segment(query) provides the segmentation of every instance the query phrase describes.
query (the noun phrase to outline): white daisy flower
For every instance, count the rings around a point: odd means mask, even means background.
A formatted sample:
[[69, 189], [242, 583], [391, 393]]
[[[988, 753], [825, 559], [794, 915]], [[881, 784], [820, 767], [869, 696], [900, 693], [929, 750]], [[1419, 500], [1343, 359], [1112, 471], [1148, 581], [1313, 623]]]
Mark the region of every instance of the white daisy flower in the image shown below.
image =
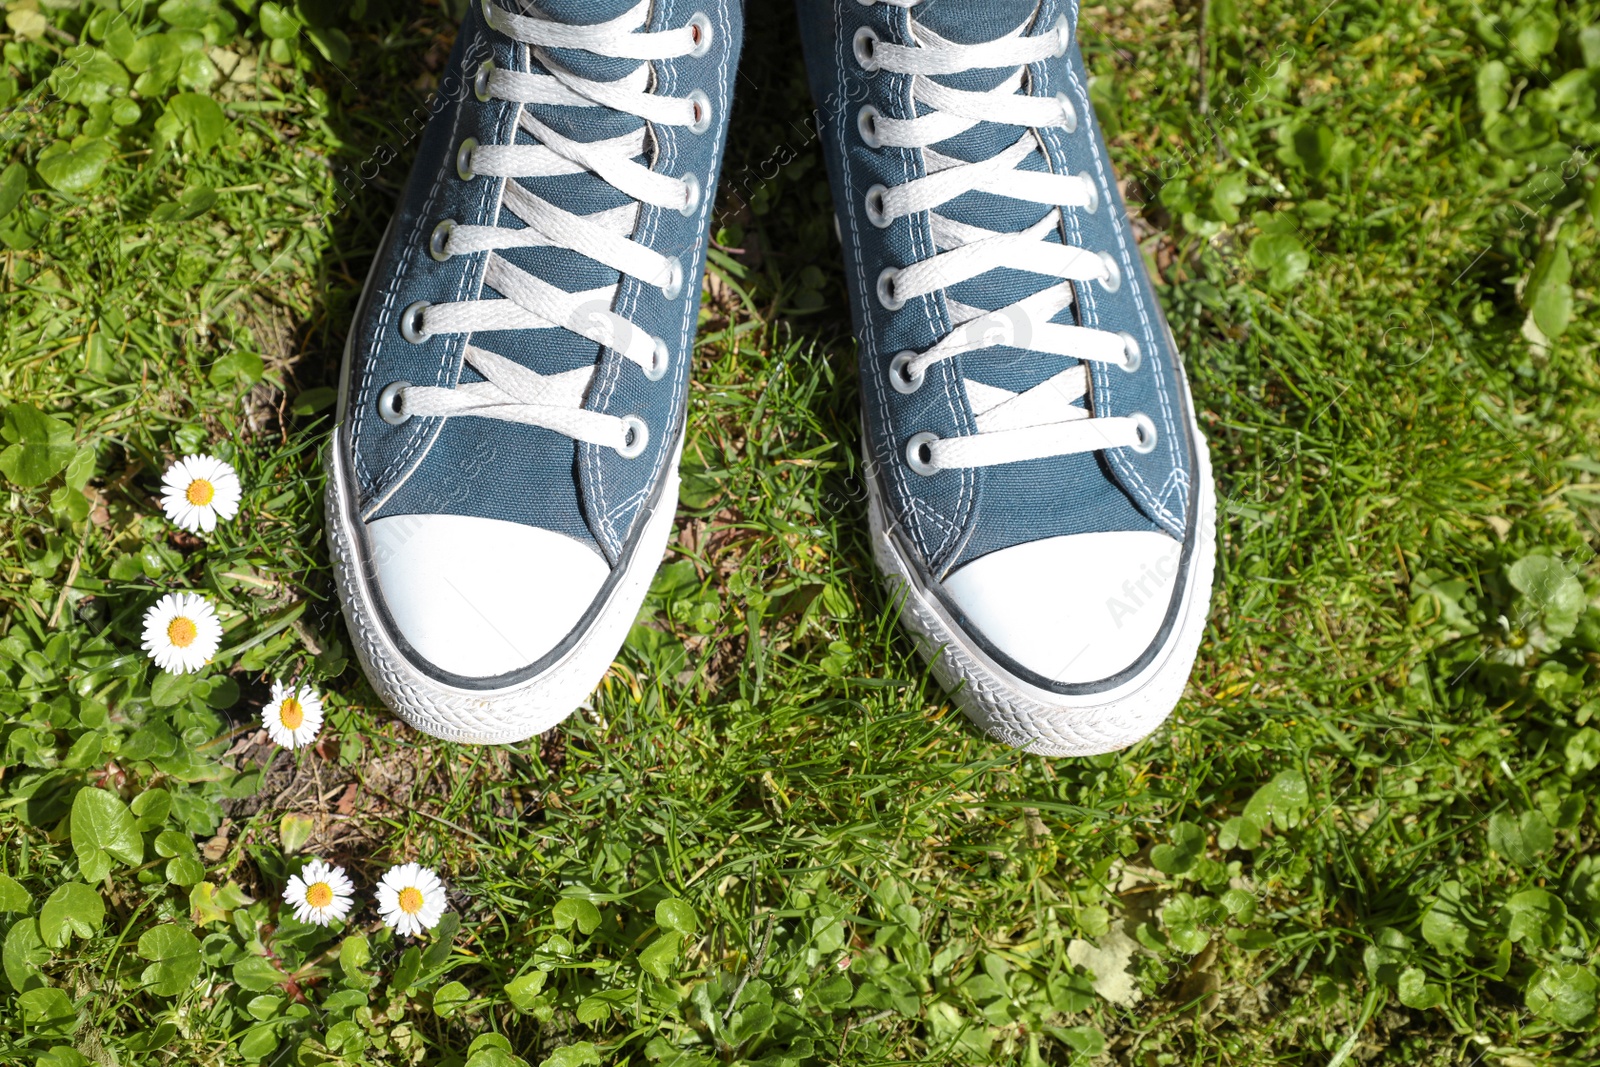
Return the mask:
[[145, 613], [142, 645], [161, 670], [176, 674], [190, 673], [200, 670], [218, 650], [222, 636], [222, 627], [214, 609], [202, 595], [190, 593], [166, 594]]
[[263, 724], [272, 740], [280, 746], [293, 749], [311, 744], [316, 737], [323, 722], [323, 705], [320, 697], [311, 686], [287, 687], [278, 682], [273, 682], [272, 701], [263, 708]]
[[168, 469], [163, 478], [162, 503], [166, 516], [179, 527], [190, 532], [211, 532], [220, 520], [232, 519], [238, 511], [242, 490], [238, 475], [232, 466], [208, 454], [181, 457]]
[[376, 892], [376, 897], [383, 921], [399, 934], [414, 936], [437, 925], [447, 906], [445, 887], [435, 872], [413, 862], [391, 868], [382, 878]]
[[341, 867], [332, 866], [318, 859], [311, 859], [299, 874], [291, 876], [283, 895], [283, 900], [294, 907], [294, 913], [297, 920], [326, 927], [334, 919], [343, 920], [351, 910], [353, 903], [353, 884]]

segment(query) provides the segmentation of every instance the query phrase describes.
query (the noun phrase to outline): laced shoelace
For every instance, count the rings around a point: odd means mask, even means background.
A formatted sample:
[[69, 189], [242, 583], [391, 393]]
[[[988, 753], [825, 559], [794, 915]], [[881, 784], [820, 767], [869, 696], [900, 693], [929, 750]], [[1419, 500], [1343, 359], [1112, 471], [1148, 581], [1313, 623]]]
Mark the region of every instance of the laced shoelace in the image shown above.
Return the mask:
[[[617, 351], [655, 381], [665, 376], [670, 358], [667, 346], [612, 310], [618, 285], [569, 293], [499, 256], [498, 250], [550, 246], [574, 250], [625, 275], [659, 286], [669, 300], [683, 295], [685, 263], [631, 239], [643, 203], [692, 215], [700, 207], [702, 191], [696, 176], [671, 177], [639, 162], [650, 142], [650, 124], [683, 126], [698, 134], [711, 128], [711, 103], [699, 89], [682, 98], [651, 93], [651, 62], [705, 54], [711, 43], [711, 22], [698, 13], [683, 28], [658, 32], [643, 31], [651, 7], [647, 0], [608, 22], [569, 26], [535, 10], [520, 15], [483, 0], [484, 15], [492, 29], [528, 46], [546, 74], [499, 70], [490, 59], [481, 66], [473, 83], [476, 98], [521, 104], [603, 108], [645, 120], [636, 131], [600, 140], [581, 142], [558, 133], [524, 107], [518, 127], [539, 143], [491, 145], [464, 140], [455, 158], [459, 178], [469, 181], [479, 176], [507, 179], [501, 205], [525, 224], [519, 228], [438, 222], [428, 246], [435, 259], [488, 251], [483, 283], [503, 295], [452, 302], [416, 302], [401, 312], [400, 333], [414, 344], [439, 334], [562, 328]], [[412, 416], [477, 416], [534, 425], [632, 457], [642, 453], [648, 441], [648, 426], [635, 415], [615, 416], [582, 407], [597, 366], [546, 375], [469, 342], [463, 359], [485, 379], [449, 388], [393, 383], [379, 397], [380, 414], [396, 423]], [[585, 173], [595, 174], [634, 202], [583, 216], [570, 212], [533, 193], [515, 179]], [[581, 50], [600, 57], [640, 61], [629, 75], [599, 82], [572, 72], [551, 56], [550, 49]]]
[[[978, 433], [950, 438], [919, 432], [905, 445], [908, 466], [926, 476], [942, 469], [980, 467], [1121, 447], [1147, 452], [1155, 446], [1155, 426], [1147, 416], [1094, 416], [1074, 403], [1089, 390], [1085, 360], [1111, 364], [1132, 372], [1142, 359], [1133, 335], [1050, 321], [1074, 302], [1072, 281], [1095, 282], [1114, 292], [1123, 281], [1115, 258], [1049, 239], [1064, 229], [1063, 208], [1097, 211], [1099, 194], [1091, 177], [1023, 167], [1044, 149], [1035, 131], [1044, 127], [1079, 128], [1076, 110], [1064, 92], [1053, 98], [1028, 95], [1027, 65], [1064, 54], [1070, 43], [1064, 16], [1048, 34], [1025, 36], [1026, 22], [1001, 38], [976, 44], [958, 44], [911, 20], [913, 45], [883, 42], [871, 27], [862, 27], [852, 45], [861, 67], [912, 76], [911, 97], [922, 113], [911, 119], [890, 119], [868, 104], [858, 112], [858, 132], [868, 146], [921, 149], [925, 175], [896, 186], [873, 185], [864, 196], [870, 222], [882, 228], [905, 216], [929, 211], [935, 253], [906, 267], [883, 269], [877, 280], [877, 299], [888, 310], [1002, 267], [1061, 280], [994, 311], [970, 306], [944, 294], [953, 329], [925, 352], [901, 352], [891, 361], [889, 379], [898, 393], [915, 393], [932, 367], [959, 354], [1005, 345], [1081, 361], [1021, 394], [968, 380], [968, 395]], [[1039, 221], [1017, 232], [1001, 232], [946, 217], [935, 209], [973, 190], [1047, 206]], [[931, 148], [984, 122], [1029, 126], [1018, 140], [986, 161], [966, 162]], [[991, 91], [960, 90], [935, 82], [932, 77], [1009, 66], [1017, 70]], [[883, 0], [909, 9], [919, 0]]]

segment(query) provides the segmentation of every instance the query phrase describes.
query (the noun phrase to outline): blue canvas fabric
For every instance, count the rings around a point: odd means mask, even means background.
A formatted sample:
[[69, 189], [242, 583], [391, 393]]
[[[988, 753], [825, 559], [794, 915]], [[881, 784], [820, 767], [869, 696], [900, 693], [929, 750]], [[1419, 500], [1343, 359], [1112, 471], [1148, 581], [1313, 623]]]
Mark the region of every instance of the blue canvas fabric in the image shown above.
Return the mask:
[[[710, 99], [714, 120], [702, 135], [681, 127], [657, 126], [647, 165], [664, 174], [696, 173], [705, 192], [694, 215], [644, 205], [632, 239], [683, 261], [686, 279], [680, 297], [668, 299], [658, 286], [625, 277], [610, 309], [666, 343], [671, 358], [667, 375], [655, 382], [618, 353], [562, 328], [441, 335], [413, 344], [399, 334], [399, 316], [415, 300], [437, 302], [502, 296], [482, 283], [488, 252], [435, 261], [428, 253], [428, 238], [438, 221], [520, 228], [521, 220], [499, 204], [503, 182], [515, 180], [561, 208], [583, 215], [628, 203], [625, 195], [591, 173], [539, 178], [461, 180], [456, 169], [457, 148], [470, 136], [482, 144], [535, 143], [517, 124], [522, 104], [478, 100], [472, 82], [485, 58], [510, 71], [542, 72], [530, 49], [489, 28], [479, 2], [469, 5], [410, 176], [352, 328], [342, 420], [363, 520], [410, 514], [452, 514], [507, 520], [559, 532], [590, 545], [613, 566], [621, 559], [642, 505], [652, 498], [672, 462], [682, 428], [708, 230], [743, 24], [738, 0], [655, 0], [645, 30], [680, 29], [699, 11], [709, 16], [713, 36], [707, 54], [654, 63], [654, 92], [679, 96], [700, 88]], [[585, 406], [611, 415], [638, 415], [649, 426], [649, 444], [633, 459], [546, 429], [483, 417], [414, 417], [396, 426], [382, 421], [375, 406], [383, 388], [396, 381], [441, 388], [482, 379], [462, 359], [468, 342], [546, 374], [597, 365]], [[514, 265], [571, 293], [618, 283], [618, 272], [575, 251], [547, 246], [500, 251]], [[643, 120], [594, 108], [528, 105], [535, 116], [562, 135], [587, 142], [636, 130]], [[563, 21], [585, 25], [606, 21], [634, 7], [636, 0], [540, 0], [538, 10]], [[637, 64], [564, 49], [552, 53], [555, 61], [586, 77], [611, 81]], [[516, 12], [516, 0], [490, 0]]]
[[[1186, 537], [1195, 469], [1188, 394], [1179, 359], [1134, 240], [1087, 91], [1087, 78], [1075, 37], [1078, 4], [1069, 0], [931, 0], [913, 7], [849, 0], [798, 0], [801, 26], [818, 126], [833, 185], [857, 335], [867, 456], [897, 529], [935, 579], [989, 552], [1049, 537], [1097, 531], [1164, 530], [1181, 541]], [[1051, 171], [1092, 176], [1099, 190], [1099, 210], [1061, 209], [1066, 222], [1050, 239], [1116, 257], [1124, 281], [1115, 293], [1095, 283], [1074, 283], [1075, 302], [1052, 321], [1133, 334], [1142, 349], [1142, 366], [1134, 372], [1088, 360], [1089, 408], [1096, 415], [1148, 414], [1157, 429], [1157, 446], [1144, 455], [1127, 448], [918, 475], [907, 467], [903, 448], [912, 435], [926, 431], [945, 438], [977, 432], [963, 383], [968, 378], [1020, 393], [1078, 362], [1027, 350], [1025, 322], [1013, 323], [1016, 347], [991, 347], [955, 356], [931, 367], [921, 388], [906, 396], [890, 387], [889, 363], [900, 350], [924, 351], [950, 331], [951, 319], [943, 291], [908, 300], [898, 311], [886, 310], [876, 296], [877, 275], [886, 267], [903, 267], [936, 253], [928, 212], [901, 218], [881, 230], [867, 219], [864, 194], [874, 183], [897, 186], [925, 174], [921, 150], [867, 146], [857, 129], [857, 112], [868, 103], [890, 118], [915, 118], [909, 76], [861, 68], [851, 44], [861, 26], [871, 26], [882, 41], [910, 45], [912, 19], [950, 40], [970, 44], [997, 39], [1026, 22], [1029, 36], [1051, 35], [1064, 17], [1075, 40], [1064, 56], [1029, 65], [1025, 93], [1052, 98], [1064, 92], [1080, 116], [1077, 130], [1038, 130]], [[1045, 214], [1044, 206], [982, 192], [969, 192], [937, 209], [948, 218], [997, 230], [1020, 230]], [[1000, 309], [1059, 280], [1003, 267], [950, 287], [949, 297], [976, 308]], [[990, 158], [1024, 135], [1023, 127], [988, 121], [935, 146], [938, 152], [970, 162]], [[1014, 67], [933, 78], [956, 89], [989, 90], [1014, 73]], [[1045, 168], [1036, 155], [1026, 165]]]

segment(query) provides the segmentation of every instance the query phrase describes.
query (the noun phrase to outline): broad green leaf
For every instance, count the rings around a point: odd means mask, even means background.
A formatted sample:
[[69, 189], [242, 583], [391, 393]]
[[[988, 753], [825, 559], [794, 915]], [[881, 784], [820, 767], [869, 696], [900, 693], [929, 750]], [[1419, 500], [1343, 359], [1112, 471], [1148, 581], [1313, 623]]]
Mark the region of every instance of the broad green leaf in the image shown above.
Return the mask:
[[487, 1049], [496, 1049], [508, 1053], [513, 1052], [513, 1048], [509, 1040], [503, 1035], [491, 1032], [487, 1032], [479, 1035], [470, 1043], [467, 1050], [469, 1057]]
[[208, 95], [192, 92], [175, 94], [168, 102], [166, 111], [157, 124], [157, 129], [171, 140], [186, 131], [192, 135], [194, 146], [204, 153], [219, 142], [228, 129], [228, 121], [220, 105]]
[[234, 965], [232, 972], [234, 982], [244, 989], [255, 992], [263, 992], [274, 988], [284, 981], [285, 977], [281, 971], [263, 956], [250, 955]]
[[246, 1007], [250, 1016], [258, 1021], [266, 1021], [276, 1017], [286, 1002], [284, 997], [271, 994], [261, 994], [249, 1000]]
[[562, 898], [554, 907], [553, 920], [557, 928], [567, 928], [575, 925], [582, 934], [591, 934], [601, 923], [601, 915], [598, 909], [589, 901], [578, 898]]
[[1559, 241], [1544, 245], [1524, 293], [1524, 298], [1536, 325], [1545, 336], [1552, 339], [1562, 336], [1570, 324], [1573, 308], [1573, 290], [1570, 283], [1572, 268], [1570, 254], [1565, 244]]
[[1479, 109], [1486, 115], [1495, 114], [1503, 111], [1509, 101], [1510, 73], [1506, 65], [1499, 60], [1492, 60], [1479, 67], [1476, 76], [1476, 95]]
[[1571, 777], [1576, 778], [1600, 766], [1600, 730], [1585, 726], [1568, 739], [1564, 747], [1566, 773]]
[[353, 934], [343, 938], [338, 956], [341, 971], [347, 984], [364, 989], [372, 984], [373, 979], [361, 970], [371, 959], [370, 944], [365, 934]]
[[1265, 233], [1253, 238], [1249, 248], [1249, 258], [1253, 266], [1267, 273], [1269, 285], [1275, 289], [1287, 289], [1297, 284], [1309, 269], [1311, 258], [1297, 237], [1287, 233]]
[[602, 1061], [596, 1046], [589, 1042], [577, 1042], [558, 1049], [540, 1063], [539, 1067], [601, 1067]]
[[158, 9], [158, 13], [162, 20], [174, 27], [193, 29], [203, 29], [220, 16], [214, 0], [164, 0]]
[[1570, 963], [1558, 963], [1542, 969], [1528, 982], [1525, 994], [1526, 1006], [1535, 1014], [1568, 1029], [1579, 1029], [1591, 1024], [1595, 1014], [1600, 982], [1592, 972], [1581, 965]]
[[667, 932], [653, 940], [639, 955], [640, 966], [647, 972], [662, 980], [668, 979], [673, 972], [682, 935], [676, 932]]
[[167, 864], [164, 870], [165, 879], [171, 884], [182, 887], [191, 886], [202, 882], [205, 876], [205, 869], [199, 858], [193, 854], [175, 856]]
[[289, 813], [280, 818], [279, 829], [280, 841], [284, 854], [293, 855], [302, 850], [309, 839], [314, 829], [314, 821], [310, 816], [297, 813]]
[[65, 946], [73, 935], [83, 938], [91, 938], [97, 934], [104, 919], [105, 907], [103, 899], [99, 893], [89, 886], [79, 882], [67, 882], [56, 888], [45, 902], [39, 914], [39, 933], [46, 946], [57, 948]]
[[168, 830], [158, 834], [153, 843], [154, 850], [160, 857], [169, 858], [182, 855], [192, 855], [197, 851], [193, 838], [183, 832]]
[[175, 924], [168, 923], [151, 928], [140, 937], [137, 947], [138, 955], [151, 963], [142, 972], [141, 981], [151, 992], [161, 996], [176, 996], [190, 987], [203, 965], [199, 942], [190, 932]]
[[29, 990], [19, 995], [16, 1001], [22, 1010], [23, 1019], [35, 1035], [63, 1037], [71, 1034], [76, 1028], [76, 1014], [71, 1000], [63, 990], [51, 987], [41, 987]]
[[20, 991], [42, 981], [42, 967], [49, 961], [51, 954], [40, 936], [38, 922], [32, 918], [25, 918], [13, 924], [7, 934], [3, 950], [3, 964], [5, 973], [12, 989]]
[[262, 31], [270, 38], [284, 40], [292, 39], [298, 36], [300, 29], [300, 23], [284, 6], [273, 2], [265, 2], [260, 5], [259, 16]]
[[0, 469], [15, 486], [30, 487], [44, 483], [66, 468], [76, 451], [73, 441], [73, 430], [70, 424], [43, 412], [28, 402], [19, 402], [8, 405], [0, 433], [9, 444], [0, 455]]
[[1300, 772], [1291, 770], [1278, 773], [1267, 783], [1257, 790], [1245, 807], [1244, 817], [1264, 829], [1269, 823], [1281, 830], [1295, 827], [1309, 803], [1309, 791], [1305, 778]]
[[31, 912], [33, 905], [32, 897], [22, 885], [8, 875], [0, 873], [0, 912], [21, 913]]
[[522, 1012], [531, 1011], [547, 979], [546, 972], [536, 969], [518, 976], [505, 985], [504, 990], [513, 1007]]
[[654, 911], [656, 923], [662, 929], [689, 935], [696, 932], [698, 925], [697, 917], [692, 907], [682, 900], [675, 898], [666, 898], [657, 904]]
[[1504, 812], [1498, 813], [1490, 818], [1488, 826], [1488, 841], [1490, 848], [1512, 863], [1522, 866], [1531, 866], [1537, 862], [1539, 855], [1551, 848], [1554, 843], [1553, 831], [1544, 815], [1537, 811], [1528, 811], [1519, 816]]
[[465, 986], [458, 981], [452, 981], [445, 984], [435, 991], [433, 998], [433, 1009], [436, 1015], [448, 1017], [471, 999], [471, 995]]
[[1534, 888], [1519, 892], [1510, 897], [1503, 906], [1506, 917], [1506, 935], [1512, 942], [1522, 942], [1525, 948], [1534, 947], [1549, 948], [1555, 945], [1565, 928], [1567, 919], [1566, 907], [1561, 899], [1543, 889]]
[[71, 840], [85, 881], [96, 882], [103, 880], [117, 861], [130, 866], [142, 863], [144, 856], [144, 847], [134, 817], [120, 799], [105, 790], [87, 787], [79, 790], [74, 799], [71, 815]]
[[281, 1043], [277, 1023], [262, 1023], [250, 1028], [240, 1039], [237, 1047], [240, 1056], [246, 1060], [253, 1061], [262, 1059], [277, 1049]]
[[590, 996], [579, 1003], [575, 1012], [578, 1022], [584, 1025], [594, 1026], [603, 1022], [611, 1016], [612, 1006], [608, 1000], [595, 996]]
[[41, 1055], [36, 1062], [36, 1067], [90, 1067], [90, 1061], [74, 1048], [70, 1046], [62, 1045], [48, 1050]]
[[1444, 992], [1440, 986], [1427, 983], [1425, 971], [1415, 967], [1408, 967], [1400, 974], [1397, 984], [1397, 993], [1402, 1003], [1413, 1009], [1422, 1010], [1438, 1006], [1444, 1002]]
[[348, 63], [351, 55], [351, 41], [341, 30], [331, 27], [310, 27], [307, 31], [307, 35], [320, 53], [330, 62], [341, 67]]
[[42, 179], [53, 188], [65, 193], [81, 193], [93, 187], [116, 155], [115, 146], [101, 138], [91, 138], [75, 144], [58, 140], [41, 152], [36, 163], [36, 169]]
[[28, 170], [21, 162], [11, 162], [0, 174], [0, 218], [9, 215], [20, 203], [28, 188]]
[[1553, 12], [1535, 6], [1530, 9], [1525, 8], [1513, 19], [1510, 37], [1512, 45], [1522, 62], [1530, 64], [1555, 48], [1560, 32], [1560, 22]]
[[106, 52], [86, 46], [80, 46], [68, 50], [51, 76], [51, 84], [59, 96], [68, 103], [81, 104], [105, 103], [115, 94], [125, 93], [131, 84], [128, 73], [118, 61]]
[[1424, 914], [1421, 924], [1421, 932], [1424, 939], [1437, 950], [1445, 953], [1460, 954], [1469, 951], [1472, 936], [1456, 905], [1451, 901], [1440, 899], [1430, 906]]
[[391, 991], [402, 992], [409, 990], [420, 972], [421, 966], [421, 952], [416, 946], [412, 946], [403, 953], [390, 979], [389, 987]]
[[1157, 870], [1169, 875], [1177, 875], [1188, 871], [1205, 852], [1206, 834], [1202, 828], [1192, 823], [1181, 822], [1174, 825], [1171, 830], [1171, 843], [1158, 844], [1150, 849], [1150, 861]]

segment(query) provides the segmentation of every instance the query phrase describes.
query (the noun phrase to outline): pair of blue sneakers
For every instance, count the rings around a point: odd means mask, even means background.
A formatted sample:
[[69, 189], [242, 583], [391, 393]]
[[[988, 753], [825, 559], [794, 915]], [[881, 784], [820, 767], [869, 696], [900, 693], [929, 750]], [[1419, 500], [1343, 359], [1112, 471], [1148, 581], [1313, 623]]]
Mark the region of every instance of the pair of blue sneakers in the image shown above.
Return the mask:
[[[466, 16], [407, 187], [374, 264], [347, 343], [337, 428], [328, 452], [327, 520], [341, 597], [358, 653], [376, 690], [409, 724], [449, 740], [499, 744], [528, 737], [565, 719], [601, 680], [632, 625], [671, 535], [701, 282], [745, 16], [738, 0], [482, 0]], [[1204, 626], [1212, 579], [1215, 505], [1208, 461], [1178, 354], [1148, 280], [1088, 97], [1073, 0], [799, 0], [801, 35], [833, 190], [859, 347], [862, 431], [874, 556], [918, 648], [967, 715], [1003, 742], [1050, 756], [1111, 751], [1142, 739], [1171, 712], [1188, 677]]]

